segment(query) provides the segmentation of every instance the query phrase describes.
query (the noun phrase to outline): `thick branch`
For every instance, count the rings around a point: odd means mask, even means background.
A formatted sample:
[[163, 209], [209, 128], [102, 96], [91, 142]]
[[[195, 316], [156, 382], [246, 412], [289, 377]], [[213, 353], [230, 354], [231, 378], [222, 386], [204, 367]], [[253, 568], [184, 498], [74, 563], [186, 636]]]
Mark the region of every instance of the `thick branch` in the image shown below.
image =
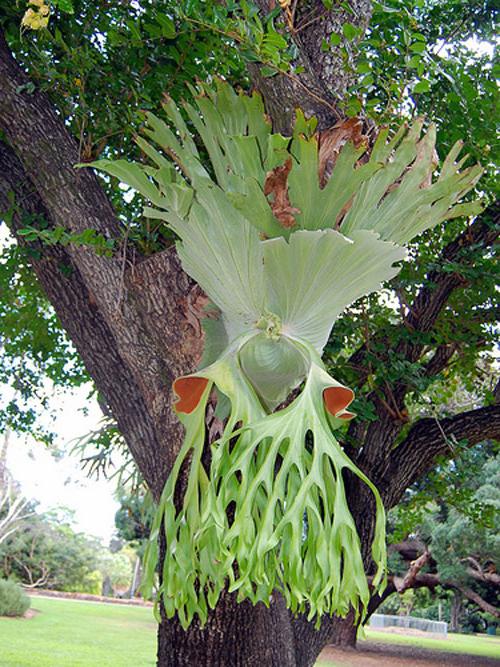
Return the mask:
[[[125, 250], [111, 258], [97, 255], [93, 248], [68, 245], [64, 250], [40, 248], [46, 259], [44, 288], [71, 336], [77, 336], [77, 347], [96, 380], [105, 390], [104, 395], [146, 479], [159, 492], [175, 455], [180, 429], [172, 415], [170, 399], [171, 382], [180, 373], [192, 370], [202, 340], [199, 332], [192, 333], [184, 304], [193, 285], [183, 273], [175, 256], [162, 254], [131, 270]], [[25, 84], [29, 81], [9, 52], [4, 39], [0, 35], [0, 127], [20, 161], [15, 170], [11, 169], [12, 160], [4, 146], [2, 150], [4, 190], [15, 190], [17, 207], [24, 209], [34, 197], [35, 206], [53, 226], [61, 226], [76, 234], [90, 228], [120, 241], [120, 225], [94, 174], [89, 170], [74, 170], [79, 159], [77, 146], [45, 95], [38, 92], [29, 93]], [[151, 263], [162, 265], [162, 280], [150, 294], [151, 281], [141, 281]], [[97, 370], [98, 360], [89, 361], [97, 355], [109, 355], [110, 367], [121, 369], [105, 383], [104, 370]], [[60, 260], [71, 267], [73, 277], [69, 282], [61, 281], [55, 268]], [[135, 429], [124, 428], [126, 421], [130, 425], [131, 404], [137, 405], [143, 417]], [[160, 305], [161, 320], [145, 316], [153, 298]], [[102, 327], [102, 335], [97, 338], [92, 325]], [[190, 333], [188, 342], [181, 340], [185, 333]], [[128, 408], [125, 402], [125, 395], [131, 401]], [[105, 346], [99, 349], [97, 339]]]
[[411, 562], [407, 572], [404, 577], [394, 577], [393, 582], [398, 593], [402, 593], [410, 588], [412, 588], [421, 570], [429, 561], [431, 557], [429, 551], [425, 549], [424, 553]]
[[[419, 292], [411, 305], [405, 322], [397, 327], [401, 332], [401, 340], [407, 338], [406, 332], [407, 328], [424, 334], [432, 329], [453, 291], [468, 284], [459, 273], [447, 270], [451, 263], [467, 267], [474, 263], [474, 252], [480, 247], [485, 249], [490, 247], [499, 236], [500, 206], [497, 202], [488, 207], [472, 224], [469, 228], [445, 247], [436, 263], [441, 268], [432, 270], [427, 276], [426, 284]], [[370, 371], [365, 359], [371, 348], [365, 344], [350, 357], [349, 364], [359, 372], [360, 377], [358, 385], [363, 385]], [[423, 349], [423, 344], [406, 342], [399, 345], [398, 351], [409, 361], [417, 361]], [[372, 339], [371, 344], [372, 348], [391, 350], [387, 337]], [[381, 354], [380, 361], [387, 360], [387, 355]]]
[[458, 272], [445, 271], [448, 265], [455, 263], [466, 266], [471, 262], [471, 255], [478, 246], [485, 248], [490, 247], [499, 236], [500, 210], [500, 204], [496, 202], [483, 212], [481, 216], [476, 219], [468, 229], [445, 247], [440, 256], [439, 263], [442, 268], [434, 270], [428, 274], [426, 286], [421, 289], [414, 301], [406, 318], [406, 325], [420, 332], [427, 332], [431, 330], [448, 299], [452, 292], [457, 288], [468, 284]]
[[[466, 598], [473, 602], [484, 611], [489, 613], [500, 619], [500, 610], [496, 607], [485, 600], [476, 592], [469, 588], [450, 581], [443, 581], [438, 574], [423, 573], [425, 574], [418, 574], [413, 580], [409, 588], [428, 588], [433, 589], [439, 586], [448, 589], [452, 589], [460, 591]], [[397, 588], [395, 584], [397, 577], [388, 576], [388, 589], [392, 592], [396, 592]], [[376, 607], [370, 612], [373, 613]]]
[[[487, 249], [499, 235], [500, 209], [499, 205], [492, 205], [463, 233], [445, 247], [438, 261], [442, 269], [436, 269], [428, 274], [426, 286], [422, 288], [415, 299], [405, 322], [399, 326], [401, 342], [397, 345], [395, 353], [412, 364], [419, 359], [425, 349], [421, 341], [414, 342], [408, 334], [408, 326], [417, 333], [425, 333], [431, 330], [453, 291], [466, 283], [460, 274], [445, 270], [452, 262], [465, 267], [473, 263], [478, 247]], [[392, 474], [398, 470], [391, 464], [393, 444], [407, 420], [405, 412], [405, 397], [409, 389], [405, 381], [390, 385], [386, 382], [368, 397], [375, 405], [379, 417], [378, 421], [369, 424], [364, 439], [362, 452], [357, 462], [373, 477], [386, 477], [385, 471], [389, 465]], [[361, 370], [359, 384], [363, 385], [370, 370], [366, 357], [369, 350], [366, 344], [351, 357], [350, 364]], [[430, 361], [427, 369], [428, 373], [442, 370], [447, 359], [451, 359], [452, 349], [443, 349]], [[374, 348], [387, 351], [379, 353], [380, 362], [387, 362], [392, 348], [388, 337], [380, 337], [371, 341]], [[434, 457], [429, 458], [424, 450], [418, 469], [420, 475], [428, 468]], [[358, 428], [354, 422], [350, 427], [350, 438], [356, 438]]]
[[[424, 587], [433, 589], [439, 585], [446, 587], [451, 587], [441, 581], [439, 575], [431, 573], [418, 573], [412, 580], [411, 584], [406, 588], [422, 588]], [[388, 583], [388, 587], [391, 593], [398, 592], [395, 580], [401, 579], [394, 575], [391, 575], [387, 577]], [[368, 578], [370, 581], [371, 577]]]
[[500, 406], [494, 405], [464, 412], [444, 419], [424, 418], [413, 425], [404, 441], [395, 449], [389, 460], [389, 465], [381, 472], [378, 482], [387, 508], [398, 503], [407, 488], [431, 467], [436, 458], [442, 456], [452, 457], [454, 450], [454, 442], [467, 439], [469, 447], [488, 439], [500, 439]]
[[471, 577], [480, 582], [491, 585], [495, 586], [496, 588], [500, 588], [500, 575], [495, 572], [485, 572], [478, 561], [472, 556], [468, 556], [468, 557], [462, 560], [469, 563], [470, 567], [467, 568], [467, 572]]
[[435, 351], [433, 355], [425, 365], [424, 372], [426, 376], [431, 377], [435, 376], [447, 367], [458, 348], [457, 343], [441, 344]]
[[451, 581], [443, 581], [438, 574], [426, 573], [420, 573], [413, 577], [406, 588], [400, 590], [399, 586], [402, 578], [392, 575], [388, 577], [387, 586], [384, 592], [383, 596], [374, 596], [371, 600], [369, 606], [369, 615], [375, 612], [382, 602], [391, 594], [397, 592], [401, 593], [408, 589], [427, 588], [433, 590], [438, 586], [447, 589], [458, 591], [465, 597], [484, 611], [500, 619], [500, 610], [495, 606], [485, 600], [474, 590]]
[[470, 588], [458, 585], [450, 584], [449, 587], [455, 588], [461, 592], [465, 597], [474, 603], [480, 608], [484, 611], [500, 619], [500, 609], [491, 604], [486, 601], [476, 592]]

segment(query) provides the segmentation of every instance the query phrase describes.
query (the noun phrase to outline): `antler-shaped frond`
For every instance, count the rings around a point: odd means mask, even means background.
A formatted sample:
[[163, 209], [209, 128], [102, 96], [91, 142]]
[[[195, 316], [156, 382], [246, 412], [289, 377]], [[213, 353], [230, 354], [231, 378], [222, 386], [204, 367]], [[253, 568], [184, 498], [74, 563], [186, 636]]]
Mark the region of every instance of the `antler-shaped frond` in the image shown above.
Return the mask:
[[[479, 212], [480, 201], [459, 203], [476, 184], [482, 169], [477, 165], [463, 169], [466, 157], [456, 162], [462, 145], [454, 146], [436, 176], [435, 127], [423, 131], [422, 119], [393, 133], [382, 129], [371, 149], [360, 120], [350, 119], [319, 136], [299, 112], [293, 138], [272, 133], [260, 96], [237, 94], [229, 85], [219, 81], [215, 89], [204, 87], [194, 93], [195, 105], [184, 103], [182, 112], [170, 99], [164, 106], [167, 122], [148, 113], [145, 137], [136, 139], [150, 164], [102, 161], [91, 164], [131, 185], [149, 201], [144, 214], [162, 220], [178, 237], [177, 247], [184, 269], [195, 279], [220, 311], [221, 320], [208, 320], [205, 359], [214, 363], [174, 383], [176, 413], [187, 429], [184, 444], [166, 485], [156, 517], [146, 559], [146, 578], [150, 591], [158, 561], [157, 535], [163, 529], [167, 545], [161, 588], [167, 617], [177, 613], [185, 627], [197, 613], [203, 623], [227, 585], [242, 598], [268, 603], [273, 590], [281, 590], [290, 608], [320, 619], [323, 613], [346, 615], [350, 608], [363, 615], [370, 596], [357, 531], [346, 500], [343, 473], [346, 469], [370, 488], [375, 497], [376, 527], [371, 550], [377, 571], [372, 590], [382, 590], [386, 565], [384, 511], [377, 489], [345, 455], [332, 433], [355, 415], [347, 409], [355, 395], [327, 374], [319, 357], [336, 319], [347, 306], [397, 274], [396, 264], [406, 256], [402, 244], [447, 218]], [[210, 465], [204, 465], [206, 408], [213, 391], [230, 406], [223, 435], [212, 447]], [[176, 490], [182, 465], [190, 470], [182, 503], [176, 508]], [[305, 379], [304, 388], [287, 408], [272, 412]]]

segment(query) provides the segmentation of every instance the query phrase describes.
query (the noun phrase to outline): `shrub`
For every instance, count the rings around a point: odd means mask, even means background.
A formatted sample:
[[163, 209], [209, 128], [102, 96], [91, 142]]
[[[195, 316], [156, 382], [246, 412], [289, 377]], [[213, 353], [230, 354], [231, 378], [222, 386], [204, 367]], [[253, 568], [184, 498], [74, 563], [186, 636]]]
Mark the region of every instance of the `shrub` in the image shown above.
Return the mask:
[[0, 580], [0, 616], [22, 616], [28, 609], [30, 605], [30, 599], [18, 584], [9, 580]]
[[80, 581], [64, 585], [59, 587], [59, 590], [66, 592], [84, 593], [87, 594], [100, 595], [102, 592], [103, 578], [101, 572], [97, 570], [95, 570], [85, 575]]

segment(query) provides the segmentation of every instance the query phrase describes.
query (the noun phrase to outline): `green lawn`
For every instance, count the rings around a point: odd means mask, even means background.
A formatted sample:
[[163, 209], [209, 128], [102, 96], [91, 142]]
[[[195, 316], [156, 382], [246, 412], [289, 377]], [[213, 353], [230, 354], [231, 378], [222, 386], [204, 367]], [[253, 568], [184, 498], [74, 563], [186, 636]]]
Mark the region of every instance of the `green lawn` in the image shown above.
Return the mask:
[[[30, 619], [14, 619], [0, 618], [0, 667], [154, 667], [155, 661], [156, 627], [151, 608], [128, 606], [69, 600], [32, 597], [32, 607], [40, 613]], [[494, 658], [500, 656], [500, 638], [453, 634], [446, 640], [406, 636], [366, 630], [366, 638], [387, 643], [408, 644], [432, 649]], [[332, 663], [320, 662], [317, 667], [323, 665], [333, 667]], [[358, 645], [362, 651], [363, 643], [362, 639]]]
[[[385, 632], [379, 632], [368, 629], [366, 631], [366, 639], [368, 640], [407, 645], [412, 644], [418, 647], [457, 653], [462, 653], [485, 657], [500, 658], [500, 637], [492, 637], [484, 635], [449, 634], [447, 639], [437, 639], [422, 637], [407, 636]], [[363, 649], [363, 639], [358, 642], [359, 649]]]
[[153, 667], [155, 663], [156, 626], [151, 608], [69, 600], [32, 597], [32, 608], [40, 612], [31, 619], [14, 619], [0, 618], [0, 667]]

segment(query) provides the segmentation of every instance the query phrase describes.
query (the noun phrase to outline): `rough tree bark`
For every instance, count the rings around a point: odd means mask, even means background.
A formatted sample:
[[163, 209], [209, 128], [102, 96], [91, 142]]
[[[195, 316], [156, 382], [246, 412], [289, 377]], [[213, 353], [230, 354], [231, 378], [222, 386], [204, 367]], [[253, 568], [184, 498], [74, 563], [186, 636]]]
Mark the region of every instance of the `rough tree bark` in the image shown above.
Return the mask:
[[[300, 107], [307, 117], [315, 116], [318, 120], [318, 129], [322, 130], [332, 126], [343, 116], [339, 105], [344, 99], [347, 89], [355, 81], [354, 54], [355, 46], [368, 26], [372, 10], [371, 0], [353, 0], [349, 2], [350, 12], [338, 2], [329, 11], [321, 0], [301, 0], [290, 2], [284, 12], [286, 19], [286, 32], [297, 47], [298, 55], [291, 72], [267, 78], [261, 75], [261, 65], [249, 64], [249, 70], [257, 89], [261, 91], [266, 101], [266, 110], [273, 120], [273, 129], [286, 135], [290, 133], [295, 109]], [[333, 32], [342, 35], [342, 27], [347, 21], [360, 30], [359, 37], [352, 41], [344, 40], [339, 46], [326, 50], [322, 48], [323, 41], [328, 39]], [[276, 6], [275, 0], [256, 0], [264, 15]], [[348, 55], [348, 62], [343, 55], [342, 47]], [[298, 67], [299, 73], [294, 72]]]
[[[192, 314], [197, 288], [181, 269], [173, 249], [148, 257], [130, 254], [124, 242], [112, 257], [98, 256], [91, 248], [37, 245], [32, 263], [40, 282], [111, 411], [143, 475], [157, 499], [178, 449], [182, 430], [172, 415], [170, 389], [173, 378], [194, 368], [203, 345], [201, 330]], [[75, 171], [79, 150], [46, 96], [25, 86], [27, 79], [0, 38], [0, 211], [11, 210], [13, 232], [23, 227], [25, 214], [42, 215], [51, 227], [62, 226], [75, 233], [90, 228], [116, 239], [123, 239], [123, 230], [97, 180], [89, 170]], [[233, 596], [226, 595], [202, 630], [195, 624], [185, 633], [175, 621], [163, 621], [158, 634], [158, 664], [162, 667], [196, 665], [306, 667], [313, 664], [322, 647], [329, 642], [355, 644], [355, 629], [351, 619], [325, 619], [318, 632], [304, 617], [292, 618], [277, 595], [269, 610], [259, 605], [236, 604]], [[320, 0], [291, 3], [290, 35], [298, 43], [303, 74], [262, 79], [257, 67], [252, 72], [256, 86], [261, 90], [277, 131], [288, 131], [295, 106], [318, 116], [321, 128], [333, 125], [339, 117], [338, 102], [351, 81], [337, 53], [326, 54], [321, 51], [322, 35], [338, 29], [347, 18], [337, 4], [328, 12]], [[405, 387], [399, 387], [397, 409], [390, 411], [376, 398], [379, 421], [365, 433], [354, 433], [364, 446], [356, 463], [380, 486], [387, 505], [397, 502], [407, 485], [431, 467], [435, 456], [446, 451], [441, 429], [428, 429], [434, 422], [417, 423], [397, 450], [392, 447], [404, 424], [399, 418], [404, 405]], [[471, 444], [500, 434], [500, 411], [487, 408], [448, 419], [443, 430], [459, 438], [468, 437]], [[363, 546], [366, 563], [370, 568], [369, 546], [373, 529], [373, 501], [352, 480], [349, 495]], [[430, 327], [452, 290], [460, 287], [459, 281], [440, 292], [440, 304], [433, 295], [415, 311]], [[368, 0], [350, 1], [355, 16], [348, 19], [364, 30], [369, 21], [371, 5]], [[486, 248], [492, 237], [484, 234], [479, 240]], [[404, 465], [405, 456], [412, 457], [414, 466]], [[411, 349], [406, 352], [414, 359], [418, 351]], [[357, 359], [362, 367], [363, 349]], [[262, 9], [270, 3], [261, 0]], [[438, 271], [435, 282], [442, 280]]]

